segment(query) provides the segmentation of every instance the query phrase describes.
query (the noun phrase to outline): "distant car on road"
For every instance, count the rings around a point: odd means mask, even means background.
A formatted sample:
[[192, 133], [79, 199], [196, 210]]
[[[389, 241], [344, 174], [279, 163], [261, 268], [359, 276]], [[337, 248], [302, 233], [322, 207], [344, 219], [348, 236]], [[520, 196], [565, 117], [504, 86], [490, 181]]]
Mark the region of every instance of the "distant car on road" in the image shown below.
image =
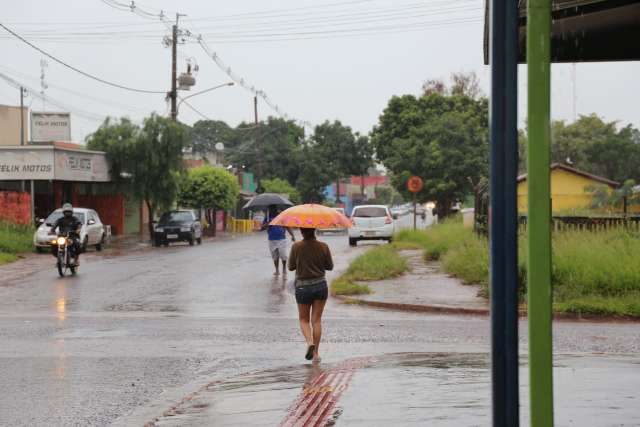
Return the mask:
[[390, 211], [386, 205], [359, 205], [354, 208], [351, 216], [353, 227], [348, 230], [349, 242], [350, 246], [356, 246], [358, 241], [363, 240], [386, 240], [391, 243], [395, 231], [394, 222]]
[[[348, 229], [344, 228], [329, 228], [325, 229], [318, 229], [316, 233], [321, 234], [328, 232], [338, 232], [343, 233]], [[339, 207], [335, 208], [332, 208], [346, 216], [344, 208]]]
[[[89, 246], [95, 246], [96, 250], [101, 251], [108, 236], [104, 226], [98, 214], [95, 210], [84, 208], [73, 208], [73, 214], [82, 224], [79, 235], [79, 239], [82, 252], [86, 251]], [[38, 252], [42, 252], [46, 248], [51, 247], [51, 241], [58, 235], [54, 234], [50, 234], [51, 228], [56, 221], [64, 215], [61, 209], [55, 209], [45, 220], [40, 220], [40, 224], [34, 235], [34, 244]]]
[[177, 242], [184, 241], [193, 246], [196, 242], [201, 245], [202, 239], [202, 226], [195, 214], [192, 210], [175, 210], [164, 213], [156, 225], [154, 231], [154, 245], [157, 246], [163, 245], [168, 246], [170, 242]]

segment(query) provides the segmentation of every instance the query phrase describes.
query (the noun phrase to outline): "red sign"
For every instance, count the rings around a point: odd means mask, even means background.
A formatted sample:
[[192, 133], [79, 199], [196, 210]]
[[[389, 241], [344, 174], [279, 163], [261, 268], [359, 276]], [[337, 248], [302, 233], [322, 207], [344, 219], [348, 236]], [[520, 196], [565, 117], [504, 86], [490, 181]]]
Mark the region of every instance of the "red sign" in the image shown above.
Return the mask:
[[417, 176], [413, 176], [408, 179], [407, 184], [407, 188], [410, 192], [415, 193], [416, 193], [422, 190], [423, 186], [423, 182], [421, 178]]

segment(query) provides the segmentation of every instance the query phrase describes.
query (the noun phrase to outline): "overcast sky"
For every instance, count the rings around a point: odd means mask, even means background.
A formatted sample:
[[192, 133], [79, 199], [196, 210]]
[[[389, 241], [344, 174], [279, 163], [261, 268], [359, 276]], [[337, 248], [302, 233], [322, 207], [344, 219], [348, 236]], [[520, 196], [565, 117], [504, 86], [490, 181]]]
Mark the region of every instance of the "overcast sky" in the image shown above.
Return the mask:
[[[482, 64], [483, 10], [482, 0], [253, 0], [230, 2], [196, 0], [166, 1], [135, 1], [145, 12], [185, 13], [181, 27], [203, 35], [209, 45], [232, 70], [250, 84], [263, 91], [289, 116], [313, 123], [337, 119], [363, 133], [369, 132], [392, 95], [418, 94], [423, 80], [430, 78], [446, 78], [455, 71], [476, 71], [487, 94], [489, 87], [489, 69]], [[126, 86], [147, 90], [167, 91], [170, 84], [170, 50], [162, 46], [162, 38], [170, 32], [160, 20], [110, 6], [111, 0], [22, 0], [18, 2], [4, 2], [1, 22], [53, 55], [90, 74]], [[572, 120], [575, 114], [597, 113], [607, 119], [640, 127], [637, 99], [640, 94], [640, 63], [553, 65], [552, 110], [554, 118]], [[45, 93], [72, 112], [72, 137], [79, 142], [99, 125], [103, 116], [127, 116], [138, 121], [152, 112], [168, 114], [164, 95], [135, 93], [107, 86], [87, 78], [48, 59], [44, 77], [49, 86]], [[252, 94], [240, 87], [227, 87], [192, 98], [191, 104], [208, 117], [224, 120], [232, 125], [253, 119]], [[40, 61], [43, 56], [0, 29], [0, 72], [40, 91]], [[179, 47], [179, 70], [185, 71], [187, 58], [198, 64], [197, 84], [192, 93], [230, 80], [193, 40]], [[19, 104], [19, 91], [0, 80], [0, 104]], [[526, 109], [526, 68], [520, 66], [520, 118], [524, 120]], [[179, 112], [179, 119], [190, 124], [201, 118], [183, 104]], [[26, 101], [36, 111], [42, 110], [42, 102], [30, 95]], [[261, 117], [277, 114], [261, 101], [259, 107]], [[60, 111], [60, 107], [45, 102], [45, 110]]]

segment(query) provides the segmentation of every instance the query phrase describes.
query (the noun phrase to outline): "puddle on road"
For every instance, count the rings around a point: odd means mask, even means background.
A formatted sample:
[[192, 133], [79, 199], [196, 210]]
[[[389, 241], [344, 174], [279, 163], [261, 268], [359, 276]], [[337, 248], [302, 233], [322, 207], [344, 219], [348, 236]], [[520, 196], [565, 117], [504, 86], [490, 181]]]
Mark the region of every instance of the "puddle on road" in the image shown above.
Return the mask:
[[[333, 364], [304, 364], [251, 373], [212, 383], [186, 398], [168, 411], [153, 424], [159, 426], [238, 425], [247, 426], [359, 425], [430, 426], [490, 426], [490, 372], [489, 355], [481, 353], [400, 353], [367, 358], [356, 358]], [[636, 410], [640, 389], [640, 374], [635, 365], [639, 360], [632, 358], [611, 358], [587, 356], [560, 356], [555, 368], [556, 426], [640, 425], [640, 411]], [[521, 420], [523, 425], [528, 425], [527, 365], [521, 366]]]

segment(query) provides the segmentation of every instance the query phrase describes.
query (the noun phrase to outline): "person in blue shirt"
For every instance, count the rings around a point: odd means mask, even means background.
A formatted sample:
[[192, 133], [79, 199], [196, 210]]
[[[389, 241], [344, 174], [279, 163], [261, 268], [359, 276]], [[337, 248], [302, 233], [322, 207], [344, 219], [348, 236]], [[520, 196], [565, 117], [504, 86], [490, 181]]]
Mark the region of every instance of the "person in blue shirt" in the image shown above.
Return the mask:
[[263, 227], [267, 228], [269, 250], [273, 260], [275, 269], [274, 276], [278, 276], [280, 273], [279, 266], [281, 261], [283, 275], [286, 275], [287, 270], [286, 266], [288, 257], [288, 253], [286, 233], [290, 234], [292, 241], [295, 241], [295, 237], [291, 229], [287, 227], [269, 225], [270, 221], [281, 212], [281, 209], [270, 207], [263, 223]]

